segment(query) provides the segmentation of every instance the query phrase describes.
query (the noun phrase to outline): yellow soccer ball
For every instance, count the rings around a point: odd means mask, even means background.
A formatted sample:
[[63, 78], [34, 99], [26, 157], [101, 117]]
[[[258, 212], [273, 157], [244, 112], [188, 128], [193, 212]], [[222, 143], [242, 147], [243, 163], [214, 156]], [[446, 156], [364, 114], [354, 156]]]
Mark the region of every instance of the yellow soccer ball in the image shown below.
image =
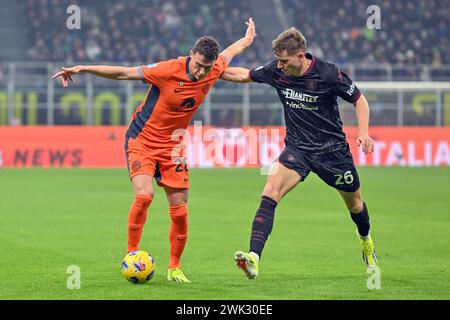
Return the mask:
[[122, 262], [122, 273], [125, 278], [129, 281], [135, 284], [140, 284], [145, 283], [152, 279], [155, 269], [155, 262], [152, 256], [148, 252], [144, 251], [133, 251], [126, 255]]

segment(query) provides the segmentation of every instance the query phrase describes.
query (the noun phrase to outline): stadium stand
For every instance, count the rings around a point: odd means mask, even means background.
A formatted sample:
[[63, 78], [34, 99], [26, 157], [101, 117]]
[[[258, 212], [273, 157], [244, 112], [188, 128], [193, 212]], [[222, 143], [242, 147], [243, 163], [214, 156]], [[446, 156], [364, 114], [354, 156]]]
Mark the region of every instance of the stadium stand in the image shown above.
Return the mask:
[[[393, 0], [379, 1], [370, 0], [354, 1], [350, 0], [336, 1], [321, 1], [307, 0], [303, 1], [289, 0], [283, 0], [283, 4], [289, 17], [290, 22], [302, 30], [312, 46], [317, 49], [317, 54], [329, 60], [339, 63], [359, 62], [366, 63], [417, 64], [426, 64], [436, 66], [450, 63], [450, 31], [449, 27], [450, 5], [450, 0], [435, 0], [423, 1]], [[381, 10], [381, 29], [373, 30], [366, 28], [366, 21], [369, 15], [365, 10], [371, 5], [378, 5]]]
[[[446, 86], [435, 86], [440, 81], [450, 81], [450, 0], [344, 0], [340, 1], [314, 0], [178, 0], [21, 0], [0, 0], [0, 4], [9, 9], [0, 12], [0, 43], [4, 43], [0, 52], [0, 124], [125, 124], [147, 88], [138, 83], [126, 84], [85, 76], [78, 77], [72, 91], [64, 90], [49, 78], [61, 65], [92, 64], [139, 65], [187, 55], [196, 39], [206, 33], [217, 37], [223, 49], [244, 34], [245, 26], [244, 21], [251, 16], [255, 18], [258, 37], [251, 48], [233, 60], [233, 65], [254, 67], [273, 59], [270, 47], [271, 40], [284, 28], [295, 26], [304, 33], [308, 41], [310, 52], [319, 57], [336, 63], [357, 82], [380, 82], [380, 87], [362, 87], [372, 107], [372, 123], [376, 125], [449, 125], [450, 119], [448, 110], [450, 95]], [[232, 127], [243, 125], [282, 125], [283, 119], [280, 105], [273, 91], [259, 85], [241, 86], [219, 81], [210, 96], [194, 119], [212, 125]], [[65, 27], [68, 15], [65, 9], [74, 4], [81, 6], [81, 30], [70, 30]], [[368, 5], [378, 5], [381, 10], [381, 27], [378, 31], [366, 28]], [[344, 122], [351, 125], [355, 121], [353, 106], [342, 104], [341, 109]], [[113, 122], [112, 111], [120, 107], [120, 117], [116, 116]], [[407, 82], [418, 81], [422, 84], [411, 89]], [[102, 109], [101, 115], [94, 114], [94, 109]], [[393, 88], [391, 81], [402, 82]]]
[[[223, 46], [232, 43], [244, 30], [243, 21], [252, 14], [248, 1], [237, 0], [199, 1], [191, 2], [187, 1], [137, 0], [114, 2], [97, 0], [77, 1], [83, 8], [83, 28], [88, 32], [75, 32], [68, 36], [60, 32], [62, 22], [67, 17], [64, 9], [74, 2], [67, 0], [27, 0], [25, 8], [28, 21], [33, 21], [28, 27], [29, 38], [33, 40], [28, 55], [32, 61], [97, 61], [136, 62], [160, 60], [186, 54], [195, 39], [204, 34], [213, 34]], [[436, 66], [450, 63], [450, 29], [448, 17], [450, 13], [450, 0], [431, 0], [423, 1], [393, 0], [381, 1], [367, 0], [359, 1], [345, 0], [341, 1], [283, 0], [282, 4], [290, 23], [301, 29], [309, 41], [310, 46], [317, 56], [342, 64], [353, 62], [403, 64], [425, 64]], [[365, 29], [367, 17], [366, 8], [373, 4], [379, 5], [383, 13], [381, 30]], [[245, 58], [247, 63], [264, 60], [260, 52], [267, 51], [254, 48]], [[264, 23], [259, 23], [258, 28], [264, 28]]]
[[[27, 52], [31, 61], [105, 61], [121, 63], [139, 63], [169, 59], [187, 54], [197, 38], [206, 34], [214, 35], [223, 48], [237, 40], [244, 33], [246, 28], [244, 21], [251, 15], [248, 1], [230, 0], [209, 1], [203, 0], [192, 2], [186, 0], [176, 1], [149, 0], [151, 1], [135, 0], [115, 2], [96, 0], [78, 2], [82, 9], [82, 30], [75, 32], [61, 32], [61, 25], [65, 25], [66, 14], [63, 10], [74, 2], [67, 0], [26, 0], [26, 16], [33, 23], [27, 29], [32, 45]], [[255, 46], [239, 61], [246, 64], [263, 60]], [[49, 19], [50, 15], [61, 19]]]

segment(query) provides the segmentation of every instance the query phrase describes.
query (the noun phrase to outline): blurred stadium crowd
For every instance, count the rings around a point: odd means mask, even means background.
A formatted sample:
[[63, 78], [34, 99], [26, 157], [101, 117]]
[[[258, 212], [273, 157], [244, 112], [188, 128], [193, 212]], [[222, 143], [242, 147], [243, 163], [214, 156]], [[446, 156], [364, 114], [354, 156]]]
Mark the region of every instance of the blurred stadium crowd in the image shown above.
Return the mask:
[[[428, 64], [434, 66], [450, 63], [450, 0], [387, 0], [383, 1], [367, 0], [356, 1], [352, 0], [332, 1], [302, 0], [284, 0], [283, 4], [290, 19], [295, 26], [300, 26], [307, 39], [311, 39], [317, 55], [324, 57], [328, 60], [338, 63], [358, 62], [369, 63], [415, 64]], [[381, 27], [378, 31], [365, 28], [367, 19], [370, 14], [365, 11], [369, 6], [374, 4], [379, 6], [381, 10]]]
[[[248, 0], [195, 0], [131, 0], [125, 1], [82, 0], [74, 1], [82, 7], [83, 26], [80, 32], [60, 32], [67, 16], [65, 9], [75, 2], [70, 0], [26, 0], [26, 19], [33, 22], [28, 26], [28, 34], [32, 44], [28, 52], [31, 61], [103, 61], [137, 63], [156, 61], [186, 55], [196, 39], [201, 35], [210, 34], [216, 37], [224, 48], [244, 34], [245, 30], [244, 21], [253, 14]], [[450, 0], [421, 0], [417, 1], [403, 0], [349, 0], [335, 1], [299, 0], [282, 0], [281, 4], [289, 25], [299, 27], [308, 40], [311, 51], [320, 57], [339, 63], [359, 62], [366, 63], [423, 64], [437, 66], [450, 63], [450, 28], [449, 24]], [[248, 65], [258, 64], [271, 59], [270, 49], [262, 46], [262, 41], [256, 41], [253, 47], [236, 61]], [[378, 4], [381, 9], [381, 30], [371, 30], [365, 27], [368, 14], [365, 9], [371, 4]], [[263, 21], [256, 21], [258, 29], [264, 28]], [[274, 12], [274, 20], [279, 17]]]
[[[107, 61], [121, 63], [139, 63], [165, 60], [188, 54], [196, 39], [203, 35], [210, 34], [217, 38], [223, 49], [244, 35], [246, 28], [245, 22], [251, 14], [248, 1], [234, 0], [219, 0], [215, 1], [201, 0], [192, 1], [184, 0], [131, 0], [118, 2], [98, 0], [76, 1], [82, 8], [83, 25], [82, 30], [75, 32], [61, 32], [61, 25], [65, 25], [66, 14], [65, 9], [75, 1], [68, 0], [27, 0], [26, 15], [32, 23], [28, 29], [28, 34], [34, 42], [28, 53], [32, 61]], [[267, 51], [255, 44], [244, 56], [238, 57], [237, 61], [247, 64], [265, 59], [260, 54]], [[60, 3], [66, 1], [66, 6]]]
[[[26, 52], [27, 64], [19, 64], [12, 68], [10, 64], [0, 64], [0, 98], [23, 94], [35, 99], [24, 103], [23, 114], [15, 116], [12, 102], [8, 108], [8, 123], [53, 124], [90, 124], [97, 115], [87, 121], [80, 110], [93, 110], [97, 98], [109, 93], [114, 99], [97, 102], [102, 111], [100, 124], [112, 124], [113, 102], [117, 101], [120, 108], [120, 124], [127, 124], [128, 116], [125, 106], [137, 94], [146, 90], [140, 83], [133, 84], [131, 91], [117, 83], [98, 78], [79, 77], [73, 85], [77, 92], [67, 91], [49, 81], [49, 68], [83, 63], [92, 64], [140, 65], [187, 55], [198, 37], [209, 34], [217, 38], [223, 49], [244, 35], [246, 28], [245, 21], [251, 16], [255, 18], [258, 37], [252, 46], [243, 55], [233, 58], [233, 64], [252, 68], [273, 59], [269, 42], [282, 30], [291, 26], [299, 28], [306, 36], [310, 52], [319, 57], [336, 63], [356, 81], [450, 81], [450, 0], [191, 0], [20, 0], [19, 14], [23, 13], [26, 38], [19, 52]], [[283, 121], [282, 109], [274, 92], [262, 86], [236, 86], [224, 81], [219, 81], [204, 108], [194, 118], [207, 124], [230, 127], [245, 125], [280, 125]], [[450, 92], [393, 91], [367, 90], [367, 95], [371, 105], [371, 123], [377, 125], [432, 125], [450, 122], [447, 109]], [[65, 27], [68, 16], [66, 9], [73, 4], [81, 6], [81, 30], [70, 30]], [[366, 23], [370, 14], [366, 9], [371, 5], [378, 5], [381, 10], [381, 27], [378, 31], [367, 28]], [[353, 125], [355, 120], [353, 107], [349, 105], [341, 114], [345, 123]], [[6, 108], [0, 104], [0, 121], [6, 122]], [[71, 94], [79, 96], [84, 101], [66, 100]], [[21, 105], [22, 100], [15, 97], [14, 104]], [[55, 101], [51, 108], [47, 101]]]

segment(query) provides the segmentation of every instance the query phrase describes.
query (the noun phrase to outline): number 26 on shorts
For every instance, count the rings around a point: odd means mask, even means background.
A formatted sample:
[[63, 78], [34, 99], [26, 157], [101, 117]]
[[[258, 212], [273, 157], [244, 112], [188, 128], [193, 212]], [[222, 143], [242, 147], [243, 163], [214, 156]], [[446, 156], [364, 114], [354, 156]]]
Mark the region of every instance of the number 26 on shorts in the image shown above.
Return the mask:
[[189, 171], [188, 168], [188, 164], [179, 160], [177, 161], [177, 165], [175, 169], [175, 172], [180, 173], [178, 172], [183, 172], [183, 170], [187, 172]]
[[342, 185], [347, 184], [349, 185], [353, 183], [354, 179], [354, 178], [351, 171], [347, 171], [343, 174], [335, 174], [333, 175], [337, 178], [335, 184], [336, 185]]

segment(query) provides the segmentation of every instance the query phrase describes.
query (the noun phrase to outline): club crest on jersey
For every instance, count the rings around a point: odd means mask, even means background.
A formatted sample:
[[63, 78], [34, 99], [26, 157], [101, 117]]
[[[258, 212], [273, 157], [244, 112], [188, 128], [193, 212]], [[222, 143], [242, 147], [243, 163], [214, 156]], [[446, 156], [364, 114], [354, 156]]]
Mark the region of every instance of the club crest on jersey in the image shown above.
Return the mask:
[[317, 81], [312, 79], [310, 79], [306, 81], [306, 85], [307, 89], [312, 91], [316, 89], [317, 89]]
[[141, 165], [140, 161], [136, 160], [132, 162], [132, 166], [131, 167], [132, 171], [134, 171], [138, 170], [141, 166]]

